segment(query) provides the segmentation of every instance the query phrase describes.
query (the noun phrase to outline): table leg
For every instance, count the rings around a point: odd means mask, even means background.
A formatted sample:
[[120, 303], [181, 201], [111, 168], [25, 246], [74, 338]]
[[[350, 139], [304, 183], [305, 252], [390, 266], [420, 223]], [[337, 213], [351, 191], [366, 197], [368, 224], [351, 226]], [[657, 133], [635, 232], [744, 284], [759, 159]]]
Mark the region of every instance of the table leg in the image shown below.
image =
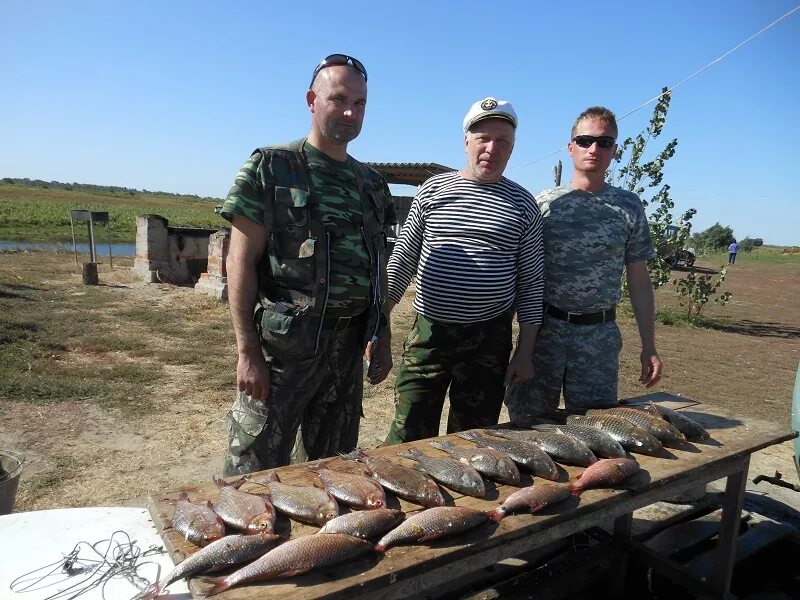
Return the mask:
[[712, 590], [721, 598], [727, 598], [729, 594], [736, 554], [741, 514], [743, 505], [750, 459], [749, 454], [743, 461], [741, 470], [728, 476], [727, 481], [714, 566], [711, 584]]
[[[628, 562], [628, 555], [627, 550], [619, 553], [618, 563], [610, 569], [610, 586], [613, 597], [621, 596], [624, 593]], [[615, 542], [620, 542], [619, 547], [626, 548], [626, 542], [630, 541], [633, 521], [633, 513], [631, 512], [620, 516], [614, 520], [613, 535]]]

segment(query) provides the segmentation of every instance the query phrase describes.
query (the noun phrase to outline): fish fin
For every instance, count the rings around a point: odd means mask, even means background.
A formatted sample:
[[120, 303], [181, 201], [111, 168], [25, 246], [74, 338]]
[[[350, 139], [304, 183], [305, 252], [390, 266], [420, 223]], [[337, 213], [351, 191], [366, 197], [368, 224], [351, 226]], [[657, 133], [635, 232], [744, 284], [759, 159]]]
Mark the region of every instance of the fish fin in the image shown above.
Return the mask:
[[380, 544], [376, 544], [375, 548], [375, 552], [379, 553], [383, 553], [385, 552], [387, 548], [383, 545], [379, 543]]
[[201, 595], [201, 597], [206, 597], [216, 595], [225, 591], [230, 588], [230, 585], [226, 582], [224, 577], [216, 577], [212, 578], [206, 578], [206, 580], [214, 586], [211, 589]]
[[486, 511], [486, 515], [492, 520], [499, 523], [504, 517], [506, 515], [498, 509], [494, 509], [496, 510]]

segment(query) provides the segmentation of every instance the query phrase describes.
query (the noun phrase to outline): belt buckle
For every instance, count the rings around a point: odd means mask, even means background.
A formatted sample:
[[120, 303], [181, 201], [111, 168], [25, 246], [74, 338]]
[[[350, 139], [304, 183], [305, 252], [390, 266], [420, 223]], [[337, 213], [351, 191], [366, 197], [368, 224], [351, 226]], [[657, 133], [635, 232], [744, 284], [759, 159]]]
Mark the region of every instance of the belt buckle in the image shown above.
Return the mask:
[[566, 321], [568, 324], [571, 323], [571, 319], [574, 315], [576, 317], [581, 315], [581, 313], [576, 313], [568, 311], [566, 311], [567, 317]]
[[346, 316], [338, 318], [338, 319], [334, 328], [334, 331], [342, 331], [348, 327], [352, 318], [351, 316]]

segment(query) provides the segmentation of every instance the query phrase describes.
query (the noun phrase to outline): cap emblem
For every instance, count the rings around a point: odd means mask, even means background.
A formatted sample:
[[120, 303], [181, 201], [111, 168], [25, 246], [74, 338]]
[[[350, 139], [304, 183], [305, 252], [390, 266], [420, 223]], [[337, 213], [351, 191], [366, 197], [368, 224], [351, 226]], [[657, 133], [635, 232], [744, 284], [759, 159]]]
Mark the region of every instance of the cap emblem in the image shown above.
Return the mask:
[[483, 101], [480, 106], [483, 110], [487, 110], [487, 111], [495, 109], [498, 105], [497, 101], [493, 99], [490, 98]]

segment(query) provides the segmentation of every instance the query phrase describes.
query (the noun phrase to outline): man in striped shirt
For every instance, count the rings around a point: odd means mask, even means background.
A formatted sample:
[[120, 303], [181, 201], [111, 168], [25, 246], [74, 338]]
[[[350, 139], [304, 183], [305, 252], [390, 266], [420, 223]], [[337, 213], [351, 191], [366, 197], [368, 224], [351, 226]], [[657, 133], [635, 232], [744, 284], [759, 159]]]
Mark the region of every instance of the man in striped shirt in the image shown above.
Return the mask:
[[[449, 386], [450, 409], [447, 433], [497, 424], [506, 385], [524, 381], [532, 377], [532, 355], [537, 331], [542, 319], [543, 269], [541, 216], [531, 193], [502, 175], [515, 143], [517, 117], [510, 103], [490, 97], [475, 103], [464, 119], [466, 166], [461, 171], [442, 174], [428, 179], [418, 191], [388, 265], [389, 286], [387, 310], [391, 310], [402, 297], [412, 278], [416, 276], [414, 307], [418, 314], [406, 342], [397, 378], [394, 417], [386, 441], [387, 445], [437, 436], [446, 392]], [[520, 331], [517, 348], [511, 360], [513, 312], [516, 308]]]

